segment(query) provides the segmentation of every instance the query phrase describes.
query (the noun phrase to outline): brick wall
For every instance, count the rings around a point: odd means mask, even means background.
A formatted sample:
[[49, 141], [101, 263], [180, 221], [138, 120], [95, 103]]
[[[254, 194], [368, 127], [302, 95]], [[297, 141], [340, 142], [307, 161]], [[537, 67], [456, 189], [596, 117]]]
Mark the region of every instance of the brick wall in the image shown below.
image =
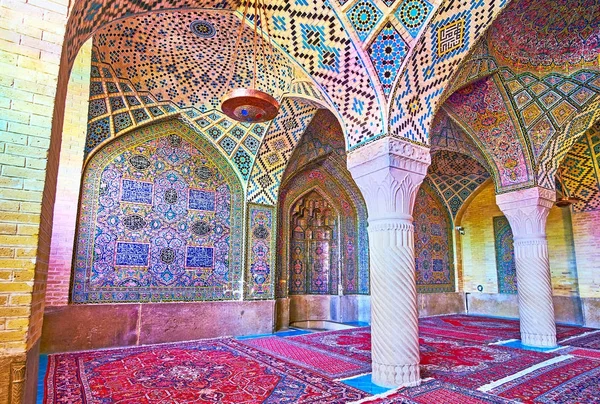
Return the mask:
[[46, 295], [46, 306], [60, 306], [68, 303], [73, 250], [76, 227], [76, 223], [83, 158], [83, 154], [87, 124], [90, 78], [92, 40], [90, 39], [81, 48], [75, 61], [71, 73], [67, 90], [59, 168], [58, 173], [50, 255]]
[[577, 264], [577, 271], [579, 278], [579, 288], [581, 297], [590, 298], [600, 298], [600, 211], [594, 211], [590, 212], [574, 213], [572, 217], [575, 248]]
[[[464, 292], [477, 292], [477, 286], [482, 284], [484, 293], [498, 293], [498, 288], [496, 267], [495, 244], [493, 229], [493, 217], [503, 215], [495, 201], [495, 191], [492, 183], [487, 183], [466, 208], [458, 225], [463, 226], [467, 234], [460, 236]], [[575, 256], [575, 248], [571, 226], [571, 211], [553, 207], [550, 212], [546, 226], [550, 255], [550, 264], [554, 296], [569, 296], [578, 294], [578, 284], [576, 264], [579, 264], [580, 258]]]
[[[29, 3], [24, 1], [2, 0], [0, 4], [0, 125], [0, 241], [1, 248], [0, 271], [0, 348], [6, 353], [24, 351], [30, 317], [37, 308], [32, 311], [32, 292], [39, 290], [34, 281], [38, 252], [38, 242], [41, 207], [52, 121], [54, 98], [56, 91], [59, 64], [67, 12], [67, 1]], [[32, 325], [40, 324], [32, 330], [32, 338], [39, 337], [41, 325], [41, 314], [31, 319]]]
[[[0, 363], [0, 402], [31, 401], [36, 388], [24, 387], [27, 382], [21, 375], [27, 374], [30, 382], [35, 382], [35, 377], [30, 375], [29, 368], [35, 371], [35, 354], [30, 362], [25, 354], [28, 350], [35, 351], [40, 337], [43, 314], [43, 299], [52, 215], [44, 214], [41, 203], [44, 193], [52, 200], [52, 184], [47, 182], [48, 159], [62, 46], [67, 17], [67, 1], [0, 0]], [[60, 138], [54, 148], [60, 148]], [[28, 362], [32, 365], [23, 370]]]

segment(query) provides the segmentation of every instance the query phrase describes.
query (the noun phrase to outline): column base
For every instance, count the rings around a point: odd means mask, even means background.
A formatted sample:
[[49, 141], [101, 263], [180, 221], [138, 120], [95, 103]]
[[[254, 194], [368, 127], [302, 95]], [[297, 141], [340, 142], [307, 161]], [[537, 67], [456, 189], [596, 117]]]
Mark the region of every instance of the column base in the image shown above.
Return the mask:
[[547, 348], [556, 347], [557, 345], [556, 335], [546, 335], [529, 333], [521, 332], [521, 341], [523, 345], [542, 348]]
[[379, 386], [391, 388], [406, 387], [412, 387], [420, 385], [421, 381], [420, 377], [419, 364], [405, 365], [391, 365], [372, 362], [372, 382]]

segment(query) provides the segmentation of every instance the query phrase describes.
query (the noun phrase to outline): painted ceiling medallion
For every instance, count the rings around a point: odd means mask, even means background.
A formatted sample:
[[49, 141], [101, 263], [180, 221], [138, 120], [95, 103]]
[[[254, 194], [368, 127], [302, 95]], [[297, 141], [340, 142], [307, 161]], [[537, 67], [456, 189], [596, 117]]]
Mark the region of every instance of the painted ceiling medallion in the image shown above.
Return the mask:
[[[222, 112], [232, 119], [242, 122], [257, 123], [270, 121], [276, 117], [280, 106], [277, 100], [271, 95], [257, 88], [257, 75], [258, 63], [257, 58], [260, 52], [262, 56], [262, 65], [265, 69], [269, 68], [267, 48], [270, 52], [270, 57], [273, 62], [274, 52], [267, 18], [263, 0], [255, 0], [253, 4], [253, 18], [254, 28], [252, 41], [253, 45], [253, 61], [252, 88], [236, 88], [229, 92], [222, 98], [221, 107]], [[230, 71], [230, 83], [234, 76], [237, 56], [245, 22], [248, 15], [249, 2], [246, 3], [242, 20], [236, 41]], [[266, 32], [262, 29], [266, 26]]]
[[190, 30], [197, 36], [201, 38], [206, 38], [206, 39], [214, 37], [216, 34], [216, 30], [214, 26], [209, 21], [195, 20], [190, 25]]

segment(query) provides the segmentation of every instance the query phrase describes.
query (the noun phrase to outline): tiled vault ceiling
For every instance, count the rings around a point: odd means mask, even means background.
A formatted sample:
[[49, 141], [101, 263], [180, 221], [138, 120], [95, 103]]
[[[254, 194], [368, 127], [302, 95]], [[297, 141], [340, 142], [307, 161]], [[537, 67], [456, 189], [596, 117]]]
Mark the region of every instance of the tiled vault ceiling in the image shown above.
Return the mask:
[[[231, 65], [238, 32], [241, 20], [231, 11], [201, 10], [152, 13], [114, 22], [102, 28], [94, 37], [98, 60], [110, 64], [119, 78], [129, 79], [138, 91], [148, 91], [160, 101], [170, 101], [181, 108], [194, 107], [203, 112], [219, 107], [222, 96], [234, 86], [247, 87], [251, 85], [253, 77], [252, 29], [246, 25], [239, 47], [236, 60], [236, 67], [232, 72]], [[267, 49], [266, 59], [271, 69], [264, 69], [262, 53], [258, 54], [258, 66], [257, 82], [258, 88], [280, 97], [289, 88], [295, 72], [289, 61], [277, 50], [272, 58]]]

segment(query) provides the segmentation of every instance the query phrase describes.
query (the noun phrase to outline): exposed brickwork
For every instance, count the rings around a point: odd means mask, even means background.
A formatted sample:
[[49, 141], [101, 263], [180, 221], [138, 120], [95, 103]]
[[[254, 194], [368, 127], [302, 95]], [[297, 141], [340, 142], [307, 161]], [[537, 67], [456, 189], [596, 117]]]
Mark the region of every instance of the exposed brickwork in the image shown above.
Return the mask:
[[72, 257], [76, 227], [76, 221], [81, 175], [84, 153], [85, 133], [87, 129], [87, 120], [90, 80], [91, 54], [92, 44], [90, 39], [81, 49], [75, 61], [68, 85], [60, 157], [52, 234], [52, 239], [46, 296], [46, 306], [53, 306], [66, 305], [68, 302]]
[[573, 231], [573, 235], [575, 247], [580, 296], [583, 298], [600, 298], [600, 272], [597, 265], [600, 261], [600, 225], [600, 211], [592, 211], [590, 212], [575, 213], [572, 215]]
[[[16, 366], [20, 376], [26, 351], [37, 346], [41, 331], [45, 282], [52, 215], [43, 214], [41, 203], [45, 188], [47, 165], [61, 51], [65, 28], [68, 1], [63, 0], [39, 1], [0, 0], [0, 7], [0, 355], [10, 366], [0, 366], [0, 402], [21, 402], [24, 392], [35, 392], [35, 377], [29, 377], [29, 382], [14, 379]], [[13, 386], [8, 386], [12, 372]]]
[[[465, 210], [461, 220], [457, 224], [465, 228], [465, 235], [460, 236], [463, 271], [463, 284], [465, 292], [477, 293], [477, 286], [482, 284], [484, 293], [497, 293], [498, 287], [493, 226], [493, 217], [503, 215], [496, 204], [493, 183], [489, 183], [482, 188], [480, 193], [476, 195]], [[578, 270], [575, 269], [575, 250], [569, 212], [556, 207], [550, 210], [546, 229], [550, 254], [550, 265], [552, 276], [553, 292], [555, 296], [571, 296], [577, 294], [577, 276]], [[578, 224], [573, 219], [573, 228], [577, 229]], [[578, 265], [581, 260], [577, 257]]]

